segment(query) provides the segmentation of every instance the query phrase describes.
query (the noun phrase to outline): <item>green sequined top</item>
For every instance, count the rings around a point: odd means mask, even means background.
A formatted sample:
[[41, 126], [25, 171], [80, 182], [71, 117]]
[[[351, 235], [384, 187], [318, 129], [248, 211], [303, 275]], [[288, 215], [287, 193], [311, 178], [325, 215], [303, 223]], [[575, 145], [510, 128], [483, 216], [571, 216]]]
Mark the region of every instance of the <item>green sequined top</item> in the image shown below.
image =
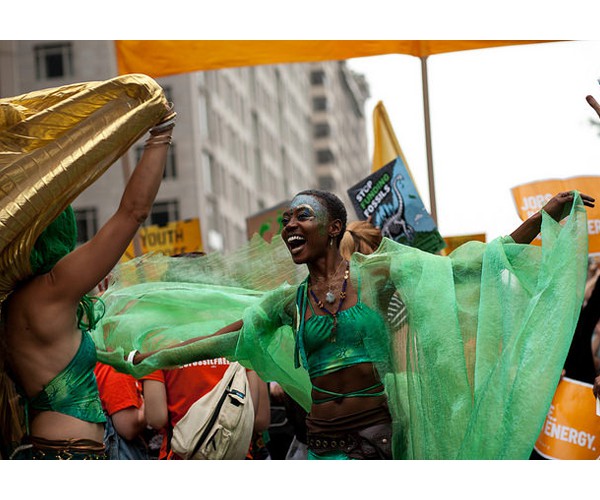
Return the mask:
[[102, 407], [94, 371], [97, 359], [95, 345], [89, 333], [82, 331], [82, 341], [77, 352], [69, 364], [36, 395], [32, 398], [25, 398], [26, 423], [29, 424], [29, 412], [53, 411], [65, 414], [91, 423], [102, 423], [106, 421]]

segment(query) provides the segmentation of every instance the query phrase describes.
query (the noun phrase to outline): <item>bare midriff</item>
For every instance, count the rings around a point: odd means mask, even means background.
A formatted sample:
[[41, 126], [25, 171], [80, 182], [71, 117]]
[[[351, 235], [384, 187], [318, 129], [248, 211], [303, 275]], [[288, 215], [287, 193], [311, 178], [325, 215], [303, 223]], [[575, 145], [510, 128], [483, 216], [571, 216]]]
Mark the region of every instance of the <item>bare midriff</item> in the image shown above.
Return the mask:
[[[385, 395], [373, 396], [357, 396], [339, 397], [327, 402], [318, 403], [319, 400], [330, 398], [331, 396], [313, 388], [312, 395], [313, 402], [307, 421], [309, 432], [342, 432], [365, 427], [390, 420], [389, 412], [387, 408], [387, 399]], [[372, 364], [368, 363], [359, 363], [312, 379], [313, 386], [333, 392], [343, 394], [356, 393], [370, 387], [373, 387], [365, 393], [374, 393], [381, 392], [383, 388]]]
[[103, 442], [104, 428], [103, 424], [87, 422], [65, 414], [51, 411], [43, 411], [36, 415], [32, 420], [30, 426], [30, 432], [32, 436], [53, 440], [84, 439], [88, 439], [99, 442]]

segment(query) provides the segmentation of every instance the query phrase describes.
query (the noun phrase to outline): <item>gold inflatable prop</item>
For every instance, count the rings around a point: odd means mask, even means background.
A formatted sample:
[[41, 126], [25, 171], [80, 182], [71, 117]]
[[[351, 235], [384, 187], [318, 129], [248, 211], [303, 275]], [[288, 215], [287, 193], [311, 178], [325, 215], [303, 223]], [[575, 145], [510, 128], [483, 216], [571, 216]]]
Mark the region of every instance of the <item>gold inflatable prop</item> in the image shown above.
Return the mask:
[[0, 99], [0, 301], [4, 300], [18, 283], [32, 274], [29, 259], [32, 248], [38, 236], [75, 198], [109, 168], [134, 143], [165, 114], [166, 99], [160, 86], [147, 75], [134, 74], [117, 77], [106, 81], [79, 83], [27, 93], [19, 96]]

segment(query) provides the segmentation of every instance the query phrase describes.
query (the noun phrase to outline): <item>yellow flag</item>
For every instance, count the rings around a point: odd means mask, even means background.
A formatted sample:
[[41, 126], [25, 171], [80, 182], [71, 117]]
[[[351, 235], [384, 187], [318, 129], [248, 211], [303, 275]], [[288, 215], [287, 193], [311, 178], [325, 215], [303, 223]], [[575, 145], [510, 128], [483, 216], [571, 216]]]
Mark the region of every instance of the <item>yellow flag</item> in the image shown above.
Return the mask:
[[372, 164], [372, 173], [397, 158], [401, 158], [407, 171], [414, 183], [414, 179], [395, 134], [383, 102], [379, 101], [375, 107], [373, 113], [374, 146]]
[[373, 114], [374, 147], [372, 165], [372, 172], [373, 172], [384, 166], [398, 157], [401, 157], [405, 165], [407, 164], [393, 129], [386, 110], [382, 101], [379, 101], [374, 109]]

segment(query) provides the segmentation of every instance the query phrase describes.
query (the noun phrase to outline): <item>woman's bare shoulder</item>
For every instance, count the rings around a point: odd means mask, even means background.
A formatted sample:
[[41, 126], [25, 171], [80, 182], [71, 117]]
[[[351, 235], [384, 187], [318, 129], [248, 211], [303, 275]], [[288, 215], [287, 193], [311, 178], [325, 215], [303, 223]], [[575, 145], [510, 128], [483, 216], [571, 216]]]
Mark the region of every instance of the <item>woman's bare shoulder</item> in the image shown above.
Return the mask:
[[55, 293], [52, 286], [50, 275], [40, 275], [31, 279], [17, 288], [7, 299], [3, 307], [3, 313], [7, 334], [12, 338], [28, 338], [32, 341], [37, 341], [45, 343], [56, 341], [73, 335], [76, 319], [77, 304]]

